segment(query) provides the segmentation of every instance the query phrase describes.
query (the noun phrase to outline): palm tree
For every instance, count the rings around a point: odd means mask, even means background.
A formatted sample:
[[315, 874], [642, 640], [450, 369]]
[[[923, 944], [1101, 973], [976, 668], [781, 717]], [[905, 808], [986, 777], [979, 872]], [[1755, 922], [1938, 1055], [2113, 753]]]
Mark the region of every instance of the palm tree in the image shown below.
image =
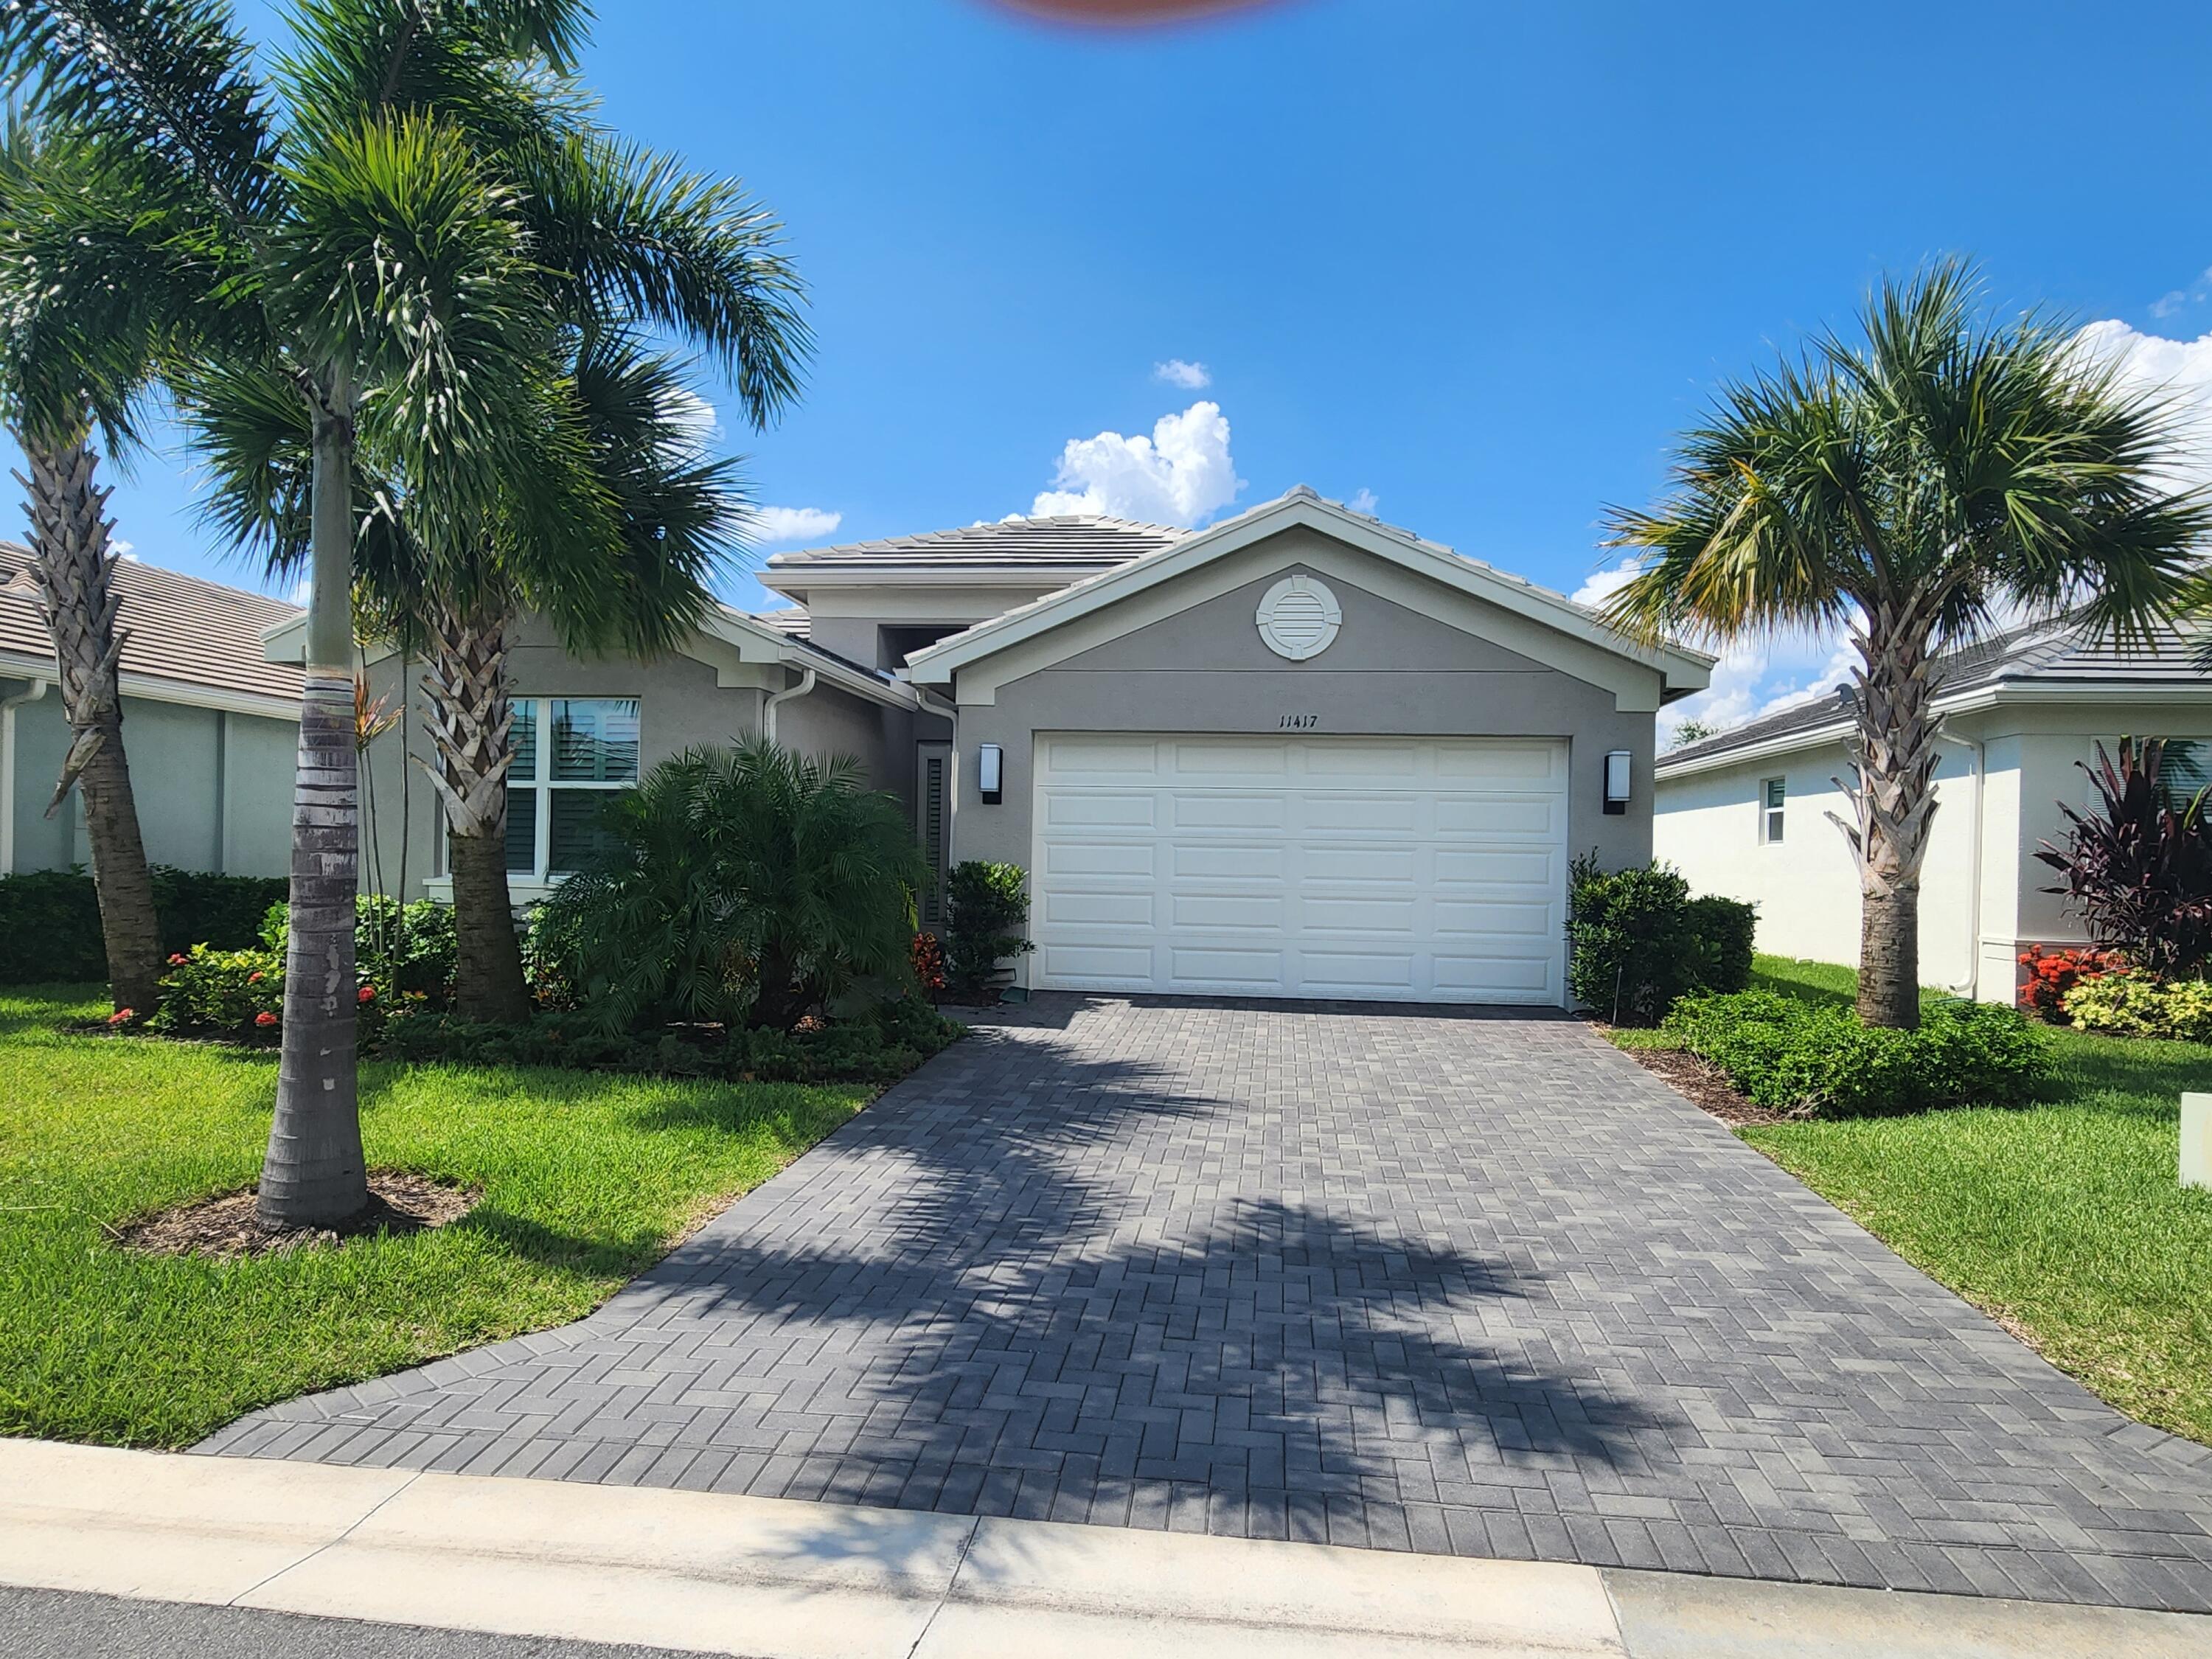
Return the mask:
[[[399, 476], [380, 473], [377, 455], [364, 453], [357, 495], [357, 604], [368, 632], [424, 653], [433, 759], [424, 765], [448, 817], [458, 950], [456, 1005], [468, 1018], [520, 1022], [531, 1008], [507, 890], [505, 847], [506, 778], [513, 757], [507, 657], [514, 617], [526, 608], [544, 616], [567, 648], [580, 653], [616, 649], [648, 655], [669, 647], [711, 603], [705, 580], [738, 538], [746, 505], [732, 461], [706, 457], [693, 394], [672, 359], [648, 351], [627, 331], [594, 325], [576, 334], [565, 393], [592, 459], [590, 481], [611, 513], [586, 546], [536, 533], [519, 510], [472, 526], [464, 556], [437, 558], [419, 531], [417, 507]], [[295, 400], [270, 376], [221, 373], [190, 381], [188, 426], [210, 477], [210, 516], [235, 543], [259, 549], [275, 573], [294, 570], [305, 556], [309, 434]], [[568, 479], [531, 476], [511, 480], [517, 498], [562, 489]]]
[[1929, 664], [1936, 649], [1986, 634], [2004, 617], [2074, 611], [2107, 633], [2137, 636], [2174, 614], [2212, 520], [2205, 494], [2171, 489], [2165, 469], [2176, 422], [2167, 404], [2124, 392], [2110, 367], [2086, 356], [2061, 322], [2037, 313], [1996, 324], [1979, 317], [1976, 282], [1968, 266], [1944, 261], [1908, 282], [1885, 281], [1863, 310], [1861, 341], [1822, 334], [1807, 355], [1723, 390], [1711, 415], [1680, 441], [1668, 495], [1652, 510], [1613, 512], [1611, 544], [1644, 556], [1640, 572], [1604, 605], [1612, 623], [1646, 642], [1675, 633], [1712, 642], [1846, 627], [1856, 648], [1848, 822], [1837, 817], [1858, 862], [1863, 910], [1857, 1011], [1867, 1023], [1911, 1029], [1918, 1020], [1917, 921], [1920, 872], [1936, 804], [1936, 732]]
[[[107, 182], [88, 148], [28, 120], [10, 120], [0, 133], [0, 402], [24, 459], [29, 568], [55, 653], [64, 710], [72, 737], [47, 813], [58, 811], [74, 787], [81, 789], [114, 1008], [150, 1014], [157, 1004], [161, 963], [161, 932], [123, 738], [118, 661], [126, 635], [118, 631], [107, 490], [97, 485], [91, 413], [73, 383], [73, 366], [85, 356], [85, 343], [70, 338], [64, 308], [43, 305], [40, 295], [4, 286], [24, 268], [8, 255], [19, 233], [35, 242], [41, 207], [101, 190]], [[151, 365], [116, 363], [125, 380], [145, 383]], [[129, 430], [110, 428], [110, 447], [131, 441]]]
[[[58, 293], [76, 313], [86, 341], [140, 337], [167, 367], [228, 357], [279, 370], [306, 411], [312, 434], [311, 565], [282, 1063], [258, 1212], [274, 1227], [325, 1223], [357, 1212], [368, 1200], [356, 1097], [354, 929], [360, 817], [353, 702], [354, 453], [363, 441], [392, 459], [440, 516], [490, 511], [507, 475], [565, 445], [546, 348], [554, 326], [515, 190], [484, 165], [467, 118], [525, 106], [544, 67], [568, 68], [586, 16], [581, 0], [324, 0], [295, 10], [292, 49], [264, 82], [223, 0], [20, 0], [0, 12], [0, 73], [52, 118], [83, 131], [132, 190], [44, 248], [33, 290]], [[119, 419], [131, 392], [91, 352], [80, 368], [94, 410]]]

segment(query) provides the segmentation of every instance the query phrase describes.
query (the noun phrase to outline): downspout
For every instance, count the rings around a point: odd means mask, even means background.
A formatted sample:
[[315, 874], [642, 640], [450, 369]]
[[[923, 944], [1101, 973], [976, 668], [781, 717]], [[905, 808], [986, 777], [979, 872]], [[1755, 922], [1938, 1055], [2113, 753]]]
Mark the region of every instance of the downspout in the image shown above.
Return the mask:
[[0, 700], [0, 875], [12, 874], [15, 870], [15, 775], [17, 768], [16, 712], [19, 708], [43, 699], [52, 682], [36, 678], [27, 690]]
[[804, 697], [815, 689], [817, 671], [810, 667], [803, 671], [799, 682], [782, 691], [771, 694], [764, 700], [762, 714], [762, 735], [764, 740], [773, 743], [776, 740], [776, 716], [779, 707], [785, 702]]
[[1973, 1000], [1978, 994], [1979, 969], [1985, 756], [1983, 740], [1960, 738], [1940, 730], [1936, 734], [1939, 741], [1951, 743], [1971, 751], [1973, 758], [1972, 823], [1970, 864], [1968, 921], [1968, 974], [1964, 982], [1942, 988], [1951, 994]]

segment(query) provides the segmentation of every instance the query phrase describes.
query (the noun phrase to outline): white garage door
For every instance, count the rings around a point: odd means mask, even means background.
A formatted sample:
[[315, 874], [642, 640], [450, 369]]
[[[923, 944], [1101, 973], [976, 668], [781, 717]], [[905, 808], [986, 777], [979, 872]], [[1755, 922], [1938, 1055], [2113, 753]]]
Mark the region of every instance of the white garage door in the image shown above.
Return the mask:
[[1032, 982], [1050, 988], [1473, 1002], [1561, 1003], [1567, 822], [1565, 744], [1555, 741], [1362, 738], [1039, 734], [1036, 781]]

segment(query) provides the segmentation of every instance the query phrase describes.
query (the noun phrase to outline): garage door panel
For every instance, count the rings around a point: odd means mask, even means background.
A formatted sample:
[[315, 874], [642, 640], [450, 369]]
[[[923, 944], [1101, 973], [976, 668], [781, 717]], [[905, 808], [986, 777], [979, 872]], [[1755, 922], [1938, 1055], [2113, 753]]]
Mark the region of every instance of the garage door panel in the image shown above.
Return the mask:
[[1036, 984], [1048, 988], [1291, 996], [1554, 1003], [1563, 1000], [1565, 846], [1565, 745], [1520, 740], [1133, 736], [1122, 740], [1066, 739], [1042, 734], [1036, 749]]
[[1279, 832], [1287, 826], [1288, 803], [1281, 793], [1242, 794], [1205, 791], [1170, 793], [1168, 797], [1171, 825], [1177, 830], [1224, 829], [1236, 830], [1260, 830]]
[[1181, 988], [1212, 987], [1242, 990], [1279, 986], [1284, 977], [1284, 955], [1283, 951], [1194, 945], [1173, 948], [1170, 952], [1170, 972]]
[[1284, 896], [1176, 893], [1170, 896], [1170, 923], [1174, 928], [1203, 932], [1229, 929], [1262, 929], [1279, 933], [1288, 921], [1288, 901]]
[[1155, 924], [1155, 896], [1149, 888], [1111, 892], [1047, 889], [1039, 896], [1038, 919], [1048, 927], [1124, 927], [1149, 929]]
[[1158, 869], [1158, 846], [1152, 842], [1099, 842], [1054, 839], [1045, 841], [1038, 863], [1046, 882], [1040, 890], [1049, 890], [1052, 879], [1093, 877], [1128, 877], [1151, 881]]
[[1550, 849], [1534, 850], [1439, 847], [1434, 855], [1435, 878], [1440, 887], [1454, 884], [1478, 884], [1486, 887], [1537, 887], [1549, 890], [1555, 879], [1558, 860]]
[[1167, 872], [1176, 880], [1243, 881], [1255, 879], [1283, 880], [1287, 873], [1290, 849], [1283, 844], [1258, 844], [1238, 841], [1175, 842], [1167, 845]]
[[1435, 932], [1438, 937], [1460, 936], [1528, 935], [1548, 939], [1555, 930], [1552, 907], [1545, 902], [1492, 901], [1480, 903], [1441, 902], [1435, 906]]
[[1047, 822], [1051, 829], [1079, 830], [1085, 829], [1151, 830], [1156, 826], [1158, 803], [1155, 795], [1069, 791], [1054, 793], [1049, 799]]
[[1497, 835], [1540, 836], [1548, 839], [1557, 836], [1564, 814], [1564, 803], [1551, 799], [1528, 797], [1484, 797], [1471, 795], [1440, 796], [1436, 807], [1436, 828], [1440, 835]]

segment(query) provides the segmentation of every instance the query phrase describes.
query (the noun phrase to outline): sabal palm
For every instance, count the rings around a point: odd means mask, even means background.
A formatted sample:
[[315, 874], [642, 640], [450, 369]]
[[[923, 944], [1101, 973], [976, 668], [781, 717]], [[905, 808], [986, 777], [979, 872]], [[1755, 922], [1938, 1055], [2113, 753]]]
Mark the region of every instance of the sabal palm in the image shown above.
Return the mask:
[[[18, 91], [100, 146], [131, 193], [43, 250], [42, 284], [71, 310], [75, 337], [185, 369], [226, 358], [278, 368], [305, 409], [312, 435], [311, 584], [293, 856], [293, 896], [282, 1067], [258, 1205], [266, 1221], [285, 1226], [343, 1218], [367, 1201], [356, 1099], [354, 932], [358, 823], [351, 616], [356, 447], [365, 441], [407, 476], [428, 520], [462, 524], [497, 507], [504, 477], [578, 442], [562, 416], [548, 347], [554, 328], [518, 191], [481, 156], [476, 126], [509, 112], [540, 65], [565, 67], [582, 28], [581, 0], [301, 0], [289, 52], [264, 82], [222, 0], [22, 0], [0, 12], [0, 61]], [[116, 416], [130, 399], [103, 354], [88, 350], [80, 368], [95, 410]]]
[[1937, 724], [1929, 666], [1937, 650], [1989, 632], [2003, 619], [2075, 611], [2103, 631], [2137, 635], [2174, 614], [2212, 520], [2203, 494], [2174, 489], [2165, 470], [2175, 429], [2167, 405], [2128, 391], [2056, 320], [2036, 315], [1997, 324], [1980, 317], [1972, 271], [1953, 261], [1879, 289], [1863, 312], [1861, 340], [1823, 334], [1807, 356], [1723, 390], [1711, 416], [1681, 440], [1668, 496], [1651, 510], [1613, 513], [1611, 544], [1644, 556], [1640, 570], [1605, 606], [1610, 622], [1646, 641], [1676, 634], [1711, 641], [1847, 627], [1856, 648], [1848, 822], [1838, 818], [1859, 865], [1863, 909], [1858, 1012], [1869, 1023], [1909, 1027], [1918, 1022], [1917, 917], [1920, 874], [1934, 812]]

